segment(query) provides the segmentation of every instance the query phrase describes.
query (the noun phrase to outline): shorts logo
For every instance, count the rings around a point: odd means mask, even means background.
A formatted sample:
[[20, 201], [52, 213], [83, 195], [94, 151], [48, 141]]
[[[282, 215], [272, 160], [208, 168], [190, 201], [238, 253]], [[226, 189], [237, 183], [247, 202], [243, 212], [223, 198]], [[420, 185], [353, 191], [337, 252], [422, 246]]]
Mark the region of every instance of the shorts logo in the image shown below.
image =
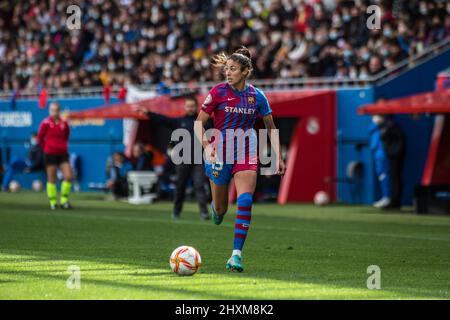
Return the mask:
[[222, 170], [223, 168], [223, 163], [221, 162], [213, 162], [212, 165], [212, 169], [218, 171]]
[[220, 174], [216, 171], [213, 171], [212, 173], [215, 178], [217, 178], [219, 175]]
[[249, 96], [251, 97], [248, 97], [248, 103], [249, 105], [253, 105], [255, 102], [255, 98], [253, 96]]

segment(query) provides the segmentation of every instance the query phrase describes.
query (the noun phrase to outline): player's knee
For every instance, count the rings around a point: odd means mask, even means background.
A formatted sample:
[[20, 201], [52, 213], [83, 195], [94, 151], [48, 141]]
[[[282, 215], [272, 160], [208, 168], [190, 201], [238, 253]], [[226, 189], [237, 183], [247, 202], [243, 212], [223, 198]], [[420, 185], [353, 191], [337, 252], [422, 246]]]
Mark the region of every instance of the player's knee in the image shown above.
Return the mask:
[[72, 182], [73, 177], [72, 176], [71, 174], [66, 174], [68, 173], [64, 174], [63, 172], [62, 179], [62, 180], [68, 182]]
[[57, 179], [56, 174], [55, 175], [51, 174], [47, 174], [47, 182], [55, 184]]
[[252, 206], [253, 198], [252, 194], [248, 192], [247, 192], [238, 196], [237, 200], [238, 204], [239, 205], [243, 206], [248, 207]]

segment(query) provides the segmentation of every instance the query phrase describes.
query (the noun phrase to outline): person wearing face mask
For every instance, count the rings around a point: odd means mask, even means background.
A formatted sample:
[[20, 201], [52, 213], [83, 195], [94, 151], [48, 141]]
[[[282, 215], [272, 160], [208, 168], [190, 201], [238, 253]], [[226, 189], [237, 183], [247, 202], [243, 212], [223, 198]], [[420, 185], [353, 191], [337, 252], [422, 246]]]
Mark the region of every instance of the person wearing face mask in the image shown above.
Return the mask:
[[379, 186], [381, 190], [381, 194], [382, 196], [380, 200], [377, 201], [372, 205], [376, 208], [384, 208], [390, 205], [391, 199], [391, 186], [389, 170], [389, 163], [386, 152], [385, 152], [381, 138], [381, 133], [380, 127], [384, 121], [384, 116], [380, 115], [374, 115], [372, 118], [372, 124], [369, 129], [370, 139], [370, 146], [374, 162], [375, 171]]
[[374, 153], [375, 166], [383, 197], [382, 199], [374, 204], [375, 207], [386, 209], [400, 209], [401, 205], [402, 189], [402, 178], [405, 153], [405, 137], [399, 126], [391, 119], [381, 115], [374, 115], [372, 119], [374, 125], [371, 129], [372, 137], [371, 142], [371, 146]]
[[27, 173], [41, 171], [44, 169], [43, 152], [41, 148], [38, 143], [37, 134], [33, 132], [30, 139], [30, 145], [28, 153], [27, 158], [25, 159], [18, 157], [13, 158], [5, 172], [4, 178], [2, 184], [2, 190], [7, 192], [9, 184], [13, 179], [14, 175], [22, 173]]

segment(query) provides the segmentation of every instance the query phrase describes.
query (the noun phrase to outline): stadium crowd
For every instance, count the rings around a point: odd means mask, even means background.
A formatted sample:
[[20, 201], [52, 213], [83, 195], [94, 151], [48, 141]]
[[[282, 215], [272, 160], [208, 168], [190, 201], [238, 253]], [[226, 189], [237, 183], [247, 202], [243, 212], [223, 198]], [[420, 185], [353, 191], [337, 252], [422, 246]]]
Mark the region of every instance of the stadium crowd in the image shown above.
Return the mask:
[[[145, 84], [170, 84], [180, 82], [218, 81], [221, 75], [210, 68], [209, 62], [212, 55], [221, 51], [230, 52], [242, 44], [250, 48], [254, 61], [253, 78], [282, 78], [323, 76], [339, 78], [364, 79], [394, 65], [403, 59], [418, 53], [450, 35], [450, 2], [443, 0], [426, 1], [404, 0], [383, 1], [283, 0], [244, 1], [220, 0], [163, 0], [147, 1], [125, 0], [76, 0], [82, 12], [81, 29], [71, 31], [66, 27], [67, 8], [74, 1], [38, 0], [2, 1], [0, 12], [0, 91], [5, 90], [95, 86], [108, 84], [121, 85], [126, 83]], [[382, 9], [381, 29], [369, 29], [366, 25], [367, 17], [366, 8], [372, 4], [378, 4]]]

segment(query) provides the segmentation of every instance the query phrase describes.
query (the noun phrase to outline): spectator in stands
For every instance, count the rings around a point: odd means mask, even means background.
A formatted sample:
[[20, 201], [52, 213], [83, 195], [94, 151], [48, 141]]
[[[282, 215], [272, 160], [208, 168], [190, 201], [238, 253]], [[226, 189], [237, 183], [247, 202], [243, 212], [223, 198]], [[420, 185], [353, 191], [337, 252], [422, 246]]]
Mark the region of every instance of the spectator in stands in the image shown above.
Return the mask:
[[152, 154], [146, 151], [145, 148], [144, 144], [140, 142], [137, 142], [133, 147], [133, 156], [135, 160], [134, 166], [134, 170], [140, 171], [153, 170], [153, 158]]
[[44, 165], [43, 152], [41, 148], [38, 143], [37, 134], [33, 132], [30, 139], [30, 146], [27, 158], [16, 157], [12, 159], [4, 175], [2, 186], [2, 191], [7, 191], [9, 183], [13, 180], [14, 175], [25, 172], [26, 173], [34, 172], [39, 171], [44, 171]]
[[[433, 44], [450, 36], [449, 5], [440, 0], [380, 1], [376, 0], [356, 1], [310, 0], [240, 1], [107, 1], [82, 2], [82, 29], [69, 32], [63, 20], [67, 18], [66, 10], [72, 1], [18, 1], [4, 3], [0, 8], [0, 90], [38, 89], [41, 85], [47, 88], [101, 86], [107, 78], [110, 85], [120, 87], [125, 79], [137, 84], [155, 84], [166, 90], [172, 83], [198, 81], [218, 81], [220, 76], [209, 68], [208, 57], [222, 51], [231, 52], [240, 44], [247, 46], [255, 58], [255, 78], [278, 78], [324, 76], [334, 77], [339, 69], [331, 63], [347, 55], [347, 68], [369, 68], [369, 62], [358, 53], [360, 48], [366, 47], [369, 55], [382, 54], [375, 63], [382, 67], [389, 56], [388, 42], [398, 42], [402, 53], [393, 59], [397, 63], [404, 56], [418, 54]], [[382, 6], [381, 30], [369, 30], [366, 26], [368, 6], [373, 4]], [[369, 73], [373, 75], [380, 67], [373, 67]], [[348, 48], [354, 55], [348, 57]]]
[[394, 60], [395, 63], [398, 63], [404, 60], [408, 57], [407, 53], [402, 49], [398, 41], [396, 40], [392, 40], [389, 42], [388, 49], [388, 56], [389, 58]]
[[375, 55], [370, 58], [369, 67], [369, 73], [372, 77], [373, 76], [383, 71], [384, 70], [384, 66], [383, 66], [381, 57], [377, 55]]
[[127, 173], [133, 170], [132, 164], [126, 157], [123, 153], [119, 152], [115, 152], [113, 155], [113, 160], [111, 166], [110, 165], [109, 179], [107, 182], [107, 188], [110, 189], [115, 199], [123, 198], [128, 196], [128, 190]]

